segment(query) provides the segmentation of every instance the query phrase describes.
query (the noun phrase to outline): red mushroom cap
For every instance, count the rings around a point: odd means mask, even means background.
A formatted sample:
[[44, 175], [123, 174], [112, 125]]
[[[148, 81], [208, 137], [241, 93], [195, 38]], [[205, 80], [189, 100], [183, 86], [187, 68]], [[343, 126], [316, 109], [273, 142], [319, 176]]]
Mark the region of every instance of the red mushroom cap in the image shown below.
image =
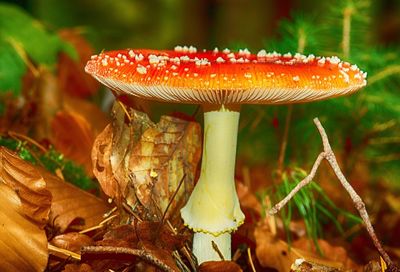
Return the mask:
[[321, 57], [288, 54], [266, 53], [264, 49], [255, 54], [251, 54], [247, 49], [236, 52], [231, 52], [226, 49], [221, 52], [217, 50], [199, 52], [193, 47], [183, 47], [177, 46], [174, 51], [169, 50], [163, 51], [142, 49], [136, 50], [128, 49], [124, 50], [104, 52], [94, 56], [86, 65], [85, 70], [105, 85], [118, 93], [129, 94], [155, 100], [182, 103], [217, 104], [278, 104], [314, 101], [351, 93], [366, 85], [366, 75], [357, 66], [342, 61], [337, 57]]

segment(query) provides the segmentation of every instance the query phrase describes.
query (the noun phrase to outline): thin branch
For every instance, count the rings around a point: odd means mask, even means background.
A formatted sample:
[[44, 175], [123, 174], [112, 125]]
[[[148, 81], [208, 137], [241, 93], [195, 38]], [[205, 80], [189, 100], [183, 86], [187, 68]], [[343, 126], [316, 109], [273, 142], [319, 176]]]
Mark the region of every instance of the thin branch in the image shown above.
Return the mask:
[[313, 121], [317, 127], [322, 139], [323, 147], [324, 151], [320, 153], [315, 162], [309, 175], [305, 178], [282, 200], [272, 208], [269, 212], [270, 215], [274, 215], [303, 187], [310, 183], [314, 177], [319, 166], [322, 160], [326, 159], [330, 165], [339, 181], [346, 190], [350, 196], [363, 221], [367, 231], [371, 238], [376, 248], [388, 266], [387, 272], [396, 272], [400, 271], [395, 265], [383, 248], [383, 247], [376, 235], [363, 202], [360, 196], [355, 191], [343, 174], [338, 164], [329, 142], [327, 134], [317, 117]]
[[248, 259], [252, 270], [252, 272], [256, 272], [256, 270], [254, 264], [252, 260], [251, 251], [250, 247], [248, 247], [247, 250]]
[[86, 247], [82, 247], [81, 251], [82, 255], [85, 254], [123, 254], [140, 257], [142, 259], [154, 265], [164, 271], [169, 272], [174, 272], [174, 269], [173, 269], [165, 264], [160, 260], [154, 256], [145, 251], [146, 250], [128, 248], [124, 247], [104, 246], [84, 246]]
[[213, 250], [216, 252], [221, 260], [221, 261], [225, 261], [225, 259], [223, 255], [219, 249], [217, 244], [213, 241], [211, 242], [212, 244]]
[[319, 166], [325, 155], [324, 153], [320, 153], [315, 162], [309, 175], [302, 180], [302, 181], [298, 183], [294, 189], [282, 200], [272, 208], [270, 209], [269, 214], [272, 215], [276, 214], [279, 210], [283, 208], [299, 190], [310, 183], [314, 177]]
[[177, 187], [169, 201], [169, 202], [164, 212], [160, 221], [161, 221], [161, 224], [159, 225], [163, 225], [168, 211], [170, 207], [182, 185], [186, 177], [186, 172], [182, 177]]

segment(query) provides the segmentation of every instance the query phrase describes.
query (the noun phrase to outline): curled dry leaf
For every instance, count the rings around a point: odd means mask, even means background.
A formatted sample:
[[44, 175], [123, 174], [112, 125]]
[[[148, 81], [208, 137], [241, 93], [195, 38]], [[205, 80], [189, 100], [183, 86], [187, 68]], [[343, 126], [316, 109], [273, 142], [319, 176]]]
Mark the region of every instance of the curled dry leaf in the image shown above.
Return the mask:
[[[318, 244], [323, 254], [328, 260], [341, 263], [345, 269], [352, 269], [354, 270], [359, 269], [359, 266], [353, 262], [351, 258], [350, 259], [346, 251], [343, 247], [339, 246], [334, 246], [329, 243], [325, 240], [319, 239]], [[303, 237], [293, 242], [293, 246], [299, 249], [317, 254], [317, 250], [313, 241], [304, 237]]]
[[303, 259], [298, 259], [292, 264], [290, 272], [338, 272], [343, 271], [336, 268], [329, 267], [314, 263], [306, 261]]
[[239, 265], [232, 261], [208, 261], [210, 262], [205, 262], [200, 265], [198, 270], [200, 272], [241, 272], [242, 270]]
[[48, 256], [47, 249], [47, 238], [44, 230], [38, 227], [38, 225], [27, 218], [25, 212], [26, 210], [23, 205], [21, 200], [12, 188], [0, 181], [0, 261], [0, 271], [8, 272], [21, 271], [42, 271], [46, 268]]
[[51, 192], [53, 196], [53, 201], [51, 206], [50, 221], [62, 234], [71, 224], [71, 223], [79, 221], [79, 224], [74, 225], [74, 229], [85, 229], [99, 224], [104, 219], [103, 216], [109, 209], [108, 205], [102, 200], [93, 195], [66, 182], [44, 170], [42, 170], [42, 174], [47, 183], [47, 187]]
[[[97, 137], [93, 145], [92, 154], [93, 172], [99, 182], [102, 189], [105, 194], [111, 198], [120, 200], [121, 198], [118, 184], [113, 174], [110, 162], [110, 158], [112, 150], [112, 141], [109, 140], [112, 139], [113, 135], [111, 124], [109, 124]], [[119, 201], [116, 202], [119, 203]]]
[[51, 240], [51, 244], [60, 248], [75, 252], [76, 253], [80, 253], [80, 251], [81, 247], [86, 246], [92, 245], [94, 243], [92, 239], [88, 236], [87, 235], [75, 232], [71, 232], [64, 234], [58, 235]]
[[311, 252], [300, 249], [293, 246], [289, 248], [288, 244], [271, 233], [267, 224], [261, 223], [256, 228], [254, 233], [256, 241], [256, 255], [259, 262], [263, 267], [269, 267], [277, 269], [279, 271], [290, 271], [292, 265], [296, 259], [304, 259], [311, 262], [329, 267], [341, 269], [345, 266], [341, 262], [329, 260]]
[[71, 111], [58, 111], [51, 123], [52, 131], [52, 141], [55, 147], [68, 158], [84, 166], [87, 172], [91, 177], [92, 173], [92, 164], [90, 155], [95, 136], [91, 126], [87, 120], [78, 113]]
[[37, 225], [42, 228], [45, 226], [49, 218], [52, 196], [47, 187], [46, 186], [46, 182], [37, 167], [34, 166], [18, 157], [14, 152], [4, 147], [0, 147], [0, 175], [1, 181], [7, 185], [15, 191], [21, 200], [21, 204], [25, 215]]
[[[125, 112], [117, 102], [113, 109], [112, 133], [109, 127], [97, 138], [92, 155], [96, 167], [95, 174], [107, 195], [115, 199], [117, 203], [122, 200], [129, 205], [138, 209], [137, 204], [144, 210], [143, 217], [149, 220], [160, 219], [183, 178], [184, 179], [181, 186], [169, 208], [167, 216], [172, 220], [172, 215], [179, 217], [177, 209], [183, 205], [192, 190], [198, 162], [200, 158], [201, 148], [201, 142], [200, 127], [197, 123], [189, 122], [173, 117], [163, 116], [158, 124], [152, 123], [146, 114], [134, 110], [130, 110], [130, 120], [127, 120]], [[110, 178], [110, 166], [106, 166], [111, 164], [111, 171], [115, 179]], [[110, 134], [112, 134], [112, 145], [110, 149]]]
[[[179, 190], [167, 214], [167, 217], [177, 214], [176, 209], [186, 203], [188, 197], [193, 188], [193, 183], [200, 154], [200, 128], [197, 123], [189, 122], [174, 117], [162, 116], [156, 127], [147, 129], [142, 135], [140, 141], [132, 150], [130, 157], [129, 166], [131, 182], [135, 189], [136, 195], [141, 204], [152, 214], [156, 215], [159, 210], [164, 213], [172, 196], [178, 188], [179, 183], [184, 179], [182, 186]], [[153, 207], [157, 206], [158, 210]]]
[[113, 130], [113, 135], [112, 140], [113, 144], [111, 158], [111, 165], [114, 175], [118, 182], [120, 192], [121, 191], [126, 202], [132, 206], [137, 202], [136, 194], [132, 186], [129, 186], [130, 182], [128, 178], [130, 172], [129, 167], [129, 162], [131, 149], [138, 143], [143, 132], [148, 129], [155, 126], [146, 114], [138, 111], [130, 110], [130, 116], [131, 120], [126, 121], [126, 114], [122, 107], [119, 103], [114, 103], [112, 114], [113, 120], [112, 124]]

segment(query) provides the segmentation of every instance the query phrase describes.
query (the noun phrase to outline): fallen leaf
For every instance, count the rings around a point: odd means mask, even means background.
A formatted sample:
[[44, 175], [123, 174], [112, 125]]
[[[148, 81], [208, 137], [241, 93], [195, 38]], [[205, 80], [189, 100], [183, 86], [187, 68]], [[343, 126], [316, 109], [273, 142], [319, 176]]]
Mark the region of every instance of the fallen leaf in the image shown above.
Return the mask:
[[74, 60], [69, 56], [63, 52], [59, 54], [58, 69], [58, 79], [59, 85], [63, 92], [78, 97], [84, 98], [96, 93], [99, 88], [99, 83], [93, 78], [83, 71], [87, 61], [91, 56], [95, 50], [90, 45], [77, 30], [64, 29], [59, 32], [59, 35], [63, 40], [67, 41], [74, 46], [79, 56], [79, 60]]
[[[169, 208], [168, 213], [165, 217], [173, 221], [180, 218], [178, 209], [184, 205], [192, 190], [201, 151], [201, 142], [200, 127], [197, 123], [185, 121], [177, 118], [162, 116], [158, 124], [153, 124], [146, 114], [133, 110], [129, 110], [129, 119], [119, 103], [114, 103], [113, 112], [112, 132], [108, 126], [96, 139], [92, 155], [95, 166], [95, 174], [106, 194], [116, 200], [118, 207], [122, 200], [147, 220], [155, 221], [160, 220], [171, 200], [180, 183], [184, 179]], [[110, 147], [111, 136], [113, 145]]]
[[[54, 116], [60, 108], [62, 104], [62, 99], [57, 80], [56, 76], [47, 68], [43, 66], [38, 68], [39, 76], [33, 86], [33, 94], [26, 94], [30, 95], [24, 99], [31, 101], [35, 110], [33, 114], [35, 117], [35, 139], [48, 139], [51, 134], [52, 129], [51, 124]], [[32, 90], [27, 91], [32, 93]]]
[[[354, 270], [359, 268], [357, 264], [355, 264], [349, 256], [344, 248], [340, 246], [334, 246], [328, 243], [326, 240], [318, 239], [318, 244], [320, 248], [323, 255], [328, 260], [341, 263], [345, 269], [351, 269], [355, 269]], [[317, 254], [317, 250], [314, 242], [309, 239], [303, 237], [293, 242], [293, 246], [299, 249]]]
[[325, 266], [318, 264], [314, 264], [316, 263], [309, 262], [303, 259], [296, 259], [294, 263], [292, 264], [290, 272], [337, 272], [344, 271], [337, 268], [334, 268]]
[[136, 204], [137, 200], [136, 194], [131, 185], [129, 186], [130, 181], [128, 177], [130, 172], [129, 167], [130, 151], [138, 142], [144, 131], [155, 126], [146, 114], [138, 111], [131, 110], [129, 114], [131, 119], [126, 121], [126, 113], [119, 103], [114, 103], [112, 113], [113, 123], [112, 121], [113, 135], [112, 142], [113, 142], [111, 158], [110, 159], [112, 169], [115, 177], [118, 183], [121, 194], [127, 204], [133, 206]]
[[84, 166], [88, 175], [92, 176], [92, 172], [91, 151], [95, 137], [95, 135], [89, 122], [78, 113], [71, 111], [58, 111], [51, 123], [52, 131], [52, 142], [58, 151], [64, 154], [68, 158]]
[[47, 247], [47, 238], [44, 230], [39, 227], [36, 223], [27, 218], [26, 210], [16, 192], [5, 184], [0, 181], [0, 260], [0, 271], [8, 272], [21, 271], [42, 271], [46, 268], [48, 256]]
[[240, 200], [240, 204], [242, 207], [247, 209], [253, 211], [256, 215], [261, 216], [262, 212], [262, 207], [260, 202], [256, 197], [249, 189], [249, 187], [248, 187], [241, 182], [236, 182], [236, 188], [239, 200]]
[[199, 267], [198, 271], [201, 272], [241, 272], [242, 270], [239, 265], [232, 261], [209, 261], [207, 262], [203, 262]]
[[331, 267], [340, 269], [344, 267], [343, 263], [329, 260], [311, 252], [299, 249], [293, 246], [289, 247], [288, 244], [270, 232], [268, 225], [262, 221], [256, 228], [254, 234], [256, 242], [256, 255], [259, 262], [263, 267], [268, 267], [277, 269], [279, 271], [290, 271], [292, 265], [296, 259], [304, 259], [311, 262]]
[[119, 185], [114, 176], [111, 165], [110, 160], [112, 149], [112, 141], [111, 141], [113, 134], [111, 125], [108, 125], [96, 138], [93, 145], [92, 154], [93, 172], [99, 183], [104, 193], [108, 196], [114, 199], [118, 199], [116, 203], [120, 204], [121, 196]]
[[2, 182], [6, 184], [16, 192], [21, 201], [22, 208], [25, 215], [37, 225], [42, 228], [45, 226], [48, 221], [52, 199], [52, 196], [47, 187], [46, 182], [37, 167], [34, 166], [18, 157], [14, 152], [4, 147], [0, 147], [0, 177]]
[[93, 271], [90, 265], [83, 263], [81, 264], [67, 264], [64, 269], [63, 272], [91, 272]]
[[103, 216], [109, 209], [108, 205], [101, 199], [68, 183], [53, 175], [45, 170], [43, 169], [41, 173], [47, 183], [47, 187], [51, 192], [53, 196], [53, 201], [51, 206], [50, 221], [52, 225], [60, 230], [61, 234], [75, 221], [74, 229], [85, 229], [97, 225], [104, 219]]
[[136, 196], [141, 204], [146, 208], [148, 216], [156, 216], [159, 212], [164, 213], [172, 197], [173, 196], [183, 178], [183, 182], [170, 206], [166, 216], [173, 221], [173, 217], [180, 217], [179, 212], [175, 212], [185, 204], [193, 188], [197, 164], [200, 158], [201, 146], [200, 126], [197, 123], [184, 121], [180, 119], [167, 116], [162, 116], [156, 127], [152, 127], [144, 131], [138, 144], [133, 147], [131, 152], [129, 161], [130, 181], [135, 190]]
[[98, 135], [107, 125], [110, 121], [109, 115], [102, 111], [97, 105], [90, 101], [71, 96], [67, 95], [63, 95], [63, 103], [62, 105], [64, 110], [68, 112], [76, 112], [85, 119], [90, 125], [94, 135]]
[[[168, 271], [179, 271], [177, 266], [173, 257], [173, 251], [177, 250], [183, 247], [184, 243], [188, 241], [189, 236], [178, 234], [174, 234], [168, 227], [157, 222], [144, 221], [142, 222], [135, 222], [134, 225], [120, 225], [109, 231], [104, 235], [103, 240], [96, 242], [96, 246], [100, 246], [98, 251], [93, 250], [90, 254], [102, 253], [102, 249], [107, 249], [102, 254], [120, 255], [125, 254], [136, 256], [138, 258], [127, 260], [132, 264], [138, 264], [140, 260], [144, 261]], [[93, 267], [101, 267], [105, 269], [113, 268], [115, 264], [112, 260], [108, 264], [103, 261], [99, 264], [98, 258], [94, 258], [95, 261]]]
[[95, 242], [90, 237], [84, 234], [74, 232], [58, 235], [55, 237], [50, 241], [54, 246], [71, 251], [75, 252], [76, 253], [80, 253], [80, 248], [84, 246], [88, 246], [93, 244]]

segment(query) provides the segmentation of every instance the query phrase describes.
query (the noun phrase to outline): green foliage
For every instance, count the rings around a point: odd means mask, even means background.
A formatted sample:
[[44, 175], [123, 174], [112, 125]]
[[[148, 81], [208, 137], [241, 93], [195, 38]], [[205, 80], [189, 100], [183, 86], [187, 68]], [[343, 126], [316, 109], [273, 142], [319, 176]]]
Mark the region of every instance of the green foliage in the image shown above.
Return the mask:
[[63, 41], [55, 34], [48, 31], [37, 21], [36, 21], [21, 9], [15, 6], [4, 3], [0, 5], [0, 92], [11, 92], [17, 96], [21, 89], [21, 77], [26, 71], [28, 58], [32, 61], [34, 65], [45, 65], [51, 68], [56, 64], [58, 53], [65, 52], [73, 58], [77, 59], [77, 54], [71, 45]]
[[42, 153], [36, 146], [30, 146], [27, 142], [21, 141], [11, 138], [4, 137], [0, 137], [0, 146], [4, 146], [8, 148], [17, 152], [17, 153], [22, 159], [31, 163], [34, 165], [39, 165], [45, 168], [52, 173], [55, 174], [57, 170], [61, 170], [61, 172], [65, 180], [83, 189], [87, 190], [98, 189], [96, 183], [89, 177], [86, 174], [83, 167], [77, 165], [72, 161], [64, 158], [64, 156], [53, 148], [50, 148], [46, 153]]
[[[288, 146], [285, 158], [285, 164], [307, 165], [311, 163], [322, 148], [317, 131], [312, 121], [313, 117], [319, 117], [327, 132], [334, 149], [339, 153], [345, 154], [345, 167], [350, 171], [357, 162], [362, 161], [367, 164], [373, 175], [396, 182], [400, 174], [400, 168], [395, 166], [400, 161], [400, 142], [397, 137], [400, 133], [400, 44], [387, 47], [375, 44], [371, 22], [372, 4], [370, 0], [344, 0], [327, 6], [324, 15], [294, 14], [291, 20], [282, 21], [278, 30], [279, 38], [265, 42], [266, 48], [270, 51], [276, 50], [281, 53], [302, 51], [325, 56], [337, 55], [343, 59], [356, 64], [364, 71], [368, 72], [368, 85], [357, 93], [348, 97], [336, 98], [320, 102], [294, 105], [289, 130]], [[239, 137], [244, 140], [239, 146], [244, 154], [256, 154], [255, 156], [247, 155], [246, 159], [275, 161], [278, 157], [287, 113], [287, 107], [265, 106], [262, 114], [263, 120], [257, 129], [244, 129]], [[249, 113], [250, 123], [260, 115], [259, 109], [250, 108], [242, 115], [244, 120]], [[271, 125], [274, 117], [279, 125], [275, 127]], [[262, 142], [270, 148], [260, 148]]]
[[[317, 239], [322, 236], [323, 224], [333, 223], [339, 232], [343, 235], [343, 228], [341, 224], [336, 218], [341, 215], [347, 219], [349, 224], [352, 225], [363, 222], [360, 218], [337, 207], [318, 184], [314, 182], [312, 182], [300, 190], [286, 206], [282, 209], [280, 213], [286, 233], [288, 242], [290, 243], [292, 239], [289, 227], [290, 223], [295, 217], [303, 219], [305, 224], [307, 235], [311, 240], [313, 240], [318, 250], [319, 250]], [[300, 181], [306, 177], [306, 172], [300, 169], [296, 169], [289, 174], [284, 173], [282, 177], [282, 182], [274, 189], [276, 190], [273, 195], [273, 200], [277, 202], [284, 198]]]
[[21, 57], [16, 51], [14, 47], [8, 42], [2, 40], [0, 35], [0, 91], [12, 91], [15, 95], [21, 88], [22, 82], [21, 77], [26, 73], [26, 67], [24, 62]]

